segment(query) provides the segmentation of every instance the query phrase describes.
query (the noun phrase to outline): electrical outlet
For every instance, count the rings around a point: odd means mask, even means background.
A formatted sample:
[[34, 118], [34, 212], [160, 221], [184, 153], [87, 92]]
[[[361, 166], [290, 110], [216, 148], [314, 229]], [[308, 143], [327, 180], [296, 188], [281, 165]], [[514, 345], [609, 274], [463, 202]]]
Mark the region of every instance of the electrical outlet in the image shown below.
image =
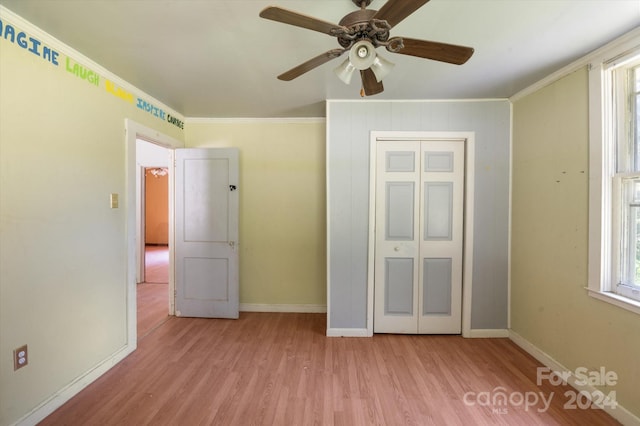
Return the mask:
[[14, 359], [14, 371], [26, 366], [28, 363], [28, 352], [27, 345], [23, 345], [13, 351]]

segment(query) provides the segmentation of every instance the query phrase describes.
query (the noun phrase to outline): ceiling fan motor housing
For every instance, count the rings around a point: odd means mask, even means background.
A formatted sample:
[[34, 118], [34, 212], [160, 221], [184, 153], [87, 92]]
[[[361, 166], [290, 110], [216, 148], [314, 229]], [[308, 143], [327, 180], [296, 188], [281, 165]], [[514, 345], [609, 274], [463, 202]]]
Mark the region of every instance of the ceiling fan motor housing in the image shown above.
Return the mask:
[[335, 34], [339, 43], [343, 48], [348, 49], [352, 47], [357, 41], [365, 39], [370, 41], [376, 47], [388, 40], [390, 27], [385, 21], [375, 20], [373, 18], [378, 11], [370, 9], [362, 9], [350, 13], [344, 16], [338, 24], [347, 30]]

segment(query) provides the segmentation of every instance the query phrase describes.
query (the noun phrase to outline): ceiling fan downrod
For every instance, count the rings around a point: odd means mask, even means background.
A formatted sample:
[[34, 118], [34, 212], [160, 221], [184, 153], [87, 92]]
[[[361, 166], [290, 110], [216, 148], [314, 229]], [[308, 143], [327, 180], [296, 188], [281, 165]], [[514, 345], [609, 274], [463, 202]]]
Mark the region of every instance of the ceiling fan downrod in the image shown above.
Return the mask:
[[352, 0], [352, 1], [356, 6], [362, 8], [360, 9], [365, 9], [370, 4], [372, 0]]

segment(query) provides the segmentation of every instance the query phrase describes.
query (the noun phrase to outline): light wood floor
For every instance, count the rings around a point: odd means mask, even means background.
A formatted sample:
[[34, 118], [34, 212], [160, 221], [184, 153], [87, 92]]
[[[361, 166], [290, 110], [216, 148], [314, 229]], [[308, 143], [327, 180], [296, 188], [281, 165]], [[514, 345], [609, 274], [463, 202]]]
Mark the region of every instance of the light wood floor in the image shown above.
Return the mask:
[[167, 284], [169, 273], [168, 269], [169, 257], [168, 245], [145, 245], [145, 283], [154, 283]]
[[168, 246], [161, 246], [147, 245], [145, 249], [145, 282], [137, 285], [137, 331], [138, 339], [142, 338], [156, 327], [168, 319], [169, 308], [168, 299]]
[[[572, 388], [545, 384], [536, 387], [536, 361], [507, 339], [464, 339], [459, 336], [376, 335], [372, 338], [325, 338], [326, 314], [241, 313], [240, 320], [216, 320], [172, 317], [140, 340], [136, 351], [42, 422], [42, 425], [376, 425], [469, 425], [484, 424], [523, 425], [607, 425], [618, 424], [601, 410], [566, 410], [564, 393]], [[527, 409], [522, 405], [481, 406], [477, 395], [482, 392], [500, 392], [499, 386], [509, 395], [543, 392], [546, 398], [552, 395], [551, 407], [543, 413], [542, 403]]]
[[168, 292], [168, 284], [156, 284], [142, 283], [137, 285], [137, 330], [138, 340], [142, 339], [150, 332], [165, 321], [169, 319]]

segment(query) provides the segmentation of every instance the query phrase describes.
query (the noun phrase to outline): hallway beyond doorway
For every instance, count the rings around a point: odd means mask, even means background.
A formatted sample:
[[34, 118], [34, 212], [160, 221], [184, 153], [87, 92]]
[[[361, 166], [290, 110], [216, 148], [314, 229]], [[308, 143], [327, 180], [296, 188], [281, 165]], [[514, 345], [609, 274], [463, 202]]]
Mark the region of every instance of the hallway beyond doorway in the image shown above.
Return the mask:
[[151, 245], [147, 244], [145, 247], [145, 283], [162, 284], [168, 284], [169, 249], [167, 245]]

